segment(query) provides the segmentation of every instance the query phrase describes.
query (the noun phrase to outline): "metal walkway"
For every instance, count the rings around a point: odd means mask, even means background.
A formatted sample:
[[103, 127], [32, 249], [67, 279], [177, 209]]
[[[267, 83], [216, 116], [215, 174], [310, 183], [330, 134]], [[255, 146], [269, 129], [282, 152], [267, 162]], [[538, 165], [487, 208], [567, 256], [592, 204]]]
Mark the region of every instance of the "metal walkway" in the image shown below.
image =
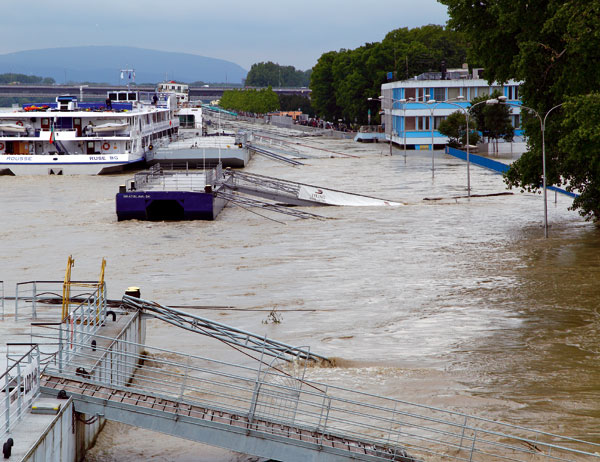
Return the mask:
[[213, 338], [232, 346], [249, 350], [273, 357], [289, 361], [306, 360], [321, 364], [330, 365], [330, 360], [324, 356], [310, 352], [310, 347], [297, 347], [246, 331], [173, 308], [149, 301], [127, 295], [123, 295], [122, 308], [137, 310], [178, 327]]
[[225, 178], [231, 179], [224, 186], [234, 191], [296, 206], [316, 206], [335, 205], [358, 206], [397, 206], [401, 203], [390, 201], [360, 194], [352, 193], [271, 177], [228, 169], [224, 171]]
[[[70, 304], [67, 322], [35, 323], [35, 336], [42, 340], [0, 377], [0, 392], [4, 392], [6, 399], [0, 400], [0, 429], [8, 432], [25, 408], [29, 397], [40, 391], [55, 396], [62, 389], [73, 398], [76, 411], [90, 416], [100, 415], [108, 419], [256, 456], [285, 461], [374, 461], [429, 462], [448, 461], [481, 462], [556, 462], [600, 461], [600, 444], [533, 430], [521, 427], [318, 382], [307, 378], [321, 365], [311, 360], [308, 350], [266, 340], [260, 345], [258, 336], [215, 323], [205, 324], [201, 318], [132, 297], [124, 300], [125, 311], [107, 311], [105, 291], [97, 290], [80, 303]], [[153, 312], [156, 317], [191, 330], [204, 330], [211, 336], [234, 346], [224, 361], [190, 353], [182, 353], [131, 341], [143, 330], [141, 312]], [[40, 389], [20, 386], [30, 382], [25, 376], [42, 367]]]
[[297, 166], [298, 165], [305, 165], [301, 162], [293, 159], [291, 159], [267, 149], [261, 148], [255, 145], [249, 145], [249, 149], [260, 155], [276, 160], [287, 163]]
[[41, 391], [55, 394], [59, 390], [64, 390], [75, 399], [77, 411], [87, 414], [101, 414], [107, 419], [237, 451], [242, 453], [255, 454], [265, 457], [275, 457], [286, 462], [311, 460], [334, 461], [358, 460], [416, 462], [400, 448], [361, 442], [305, 428], [283, 424], [277, 421], [260, 418], [251, 419], [247, 413], [234, 413], [214, 408], [184, 403], [176, 399], [170, 399], [149, 394], [90, 384], [83, 380], [76, 380], [50, 376], [41, 376]]
[[[50, 362], [42, 373], [41, 391], [56, 396], [59, 390], [65, 390], [75, 401], [75, 410], [88, 416], [101, 415], [108, 419], [253, 455], [287, 462], [304, 461], [452, 461], [486, 462], [490, 461], [535, 462], [600, 460], [600, 445], [452, 412], [311, 381], [304, 377], [310, 369], [306, 361], [285, 362], [274, 359], [268, 363], [261, 358], [256, 367], [141, 345], [96, 335], [79, 335], [79, 342], [74, 343], [67, 334], [60, 336], [68, 347], [69, 360]], [[131, 364], [137, 364], [130, 380], [121, 371], [131, 370]], [[96, 349], [91, 348], [91, 340], [96, 340]], [[141, 356], [133, 353], [143, 348]]]

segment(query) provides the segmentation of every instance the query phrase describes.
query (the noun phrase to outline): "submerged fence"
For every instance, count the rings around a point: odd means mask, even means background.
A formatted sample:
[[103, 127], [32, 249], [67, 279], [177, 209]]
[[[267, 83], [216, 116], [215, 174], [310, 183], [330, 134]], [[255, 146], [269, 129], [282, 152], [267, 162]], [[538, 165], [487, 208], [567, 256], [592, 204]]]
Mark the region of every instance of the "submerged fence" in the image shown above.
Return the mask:
[[[469, 162], [476, 165], [483, 167], [498, 173], [503, 174], [509, 170], [510, 166], [504, 163], [475, 154], [469, 152]], [[467, 161], [467, 152], [450, 147], [446, 147], [446, 153], [452, 156]], [[564, 189], [553, 186], [548, 186], [547, 189], [572, 197], [577, 197], [577, 194], [567, 191]]]

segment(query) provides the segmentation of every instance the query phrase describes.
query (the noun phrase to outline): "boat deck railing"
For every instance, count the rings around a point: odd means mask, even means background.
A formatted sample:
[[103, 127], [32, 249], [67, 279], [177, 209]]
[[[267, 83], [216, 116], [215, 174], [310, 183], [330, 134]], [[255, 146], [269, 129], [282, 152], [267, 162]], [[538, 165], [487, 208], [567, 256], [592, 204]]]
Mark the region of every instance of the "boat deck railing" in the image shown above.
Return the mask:
[[138, 173], [134, 177], [133, 186], [137, 191], [150, 190], [179, 191], [206, 191], [207, 186], [214, 188], [220, 182], [224, 180], [223, 171], [221, 164], [211, 169], [197, 171], [181, 170], [165, 170], [160, 164], [156, 164], [148, 170]]

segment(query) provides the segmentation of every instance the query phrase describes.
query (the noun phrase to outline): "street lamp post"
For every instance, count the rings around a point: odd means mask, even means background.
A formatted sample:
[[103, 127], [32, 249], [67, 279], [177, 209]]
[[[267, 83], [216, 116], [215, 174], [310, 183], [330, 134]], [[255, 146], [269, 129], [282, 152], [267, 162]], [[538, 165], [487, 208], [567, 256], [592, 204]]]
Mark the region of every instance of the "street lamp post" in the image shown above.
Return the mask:
[[[390, 110], [390, 120], [392, 121], [390, 131], [389, 147], [390, 149], [390, 157], [392, 154], [392, 147], [393, 141], [392, 143], [393, 131], [393, 114], [392, 114], [394, 102], [399, 101], [406, 101], [404, 100], [397, 100], [393, 98], [381, 96], [379, 98], [375, 98], [369, 97], [368, 100], [371, 101], [375, 100], [376, 101], [380, 101], [380, 102], [384, 99], [388, 99], [392, 101], [392, 106]], [[405, 161], [406, 159], [406, 148], [405, 150]]]
[[543, 118], [535, 109], [522, 105], [511, 103], [507, 103], [505, 95], [492, 100], [492, 104], [496, 104], [500, 103], [520, 107], [528, 110], [534, 113], [540, 122], [540, 126], [542, 138], [542, 163], [543, 185], [544, 215], [544, 234], [545, 238], [548, 238], [548, 228], [547, 205], [547, 188], [546, 165], [545, 140], [545, 130], [547, 117], [551, 112], [564, 104], [563, 102], [553, 107], [546, 112]]
[[435, 174], [434, 151], [434, 111], [437, 106], [448, 101], [443, 101], [437, 102], [433, 99], [431, 99], [426, 102], [417, 101], [413, 101], [414, 103], [419, 104], [425, 105], [430, 112], [431, 118], [430, 124], [431, 124], [431, 139], [432, 161], [432, 177], [433, 179]]

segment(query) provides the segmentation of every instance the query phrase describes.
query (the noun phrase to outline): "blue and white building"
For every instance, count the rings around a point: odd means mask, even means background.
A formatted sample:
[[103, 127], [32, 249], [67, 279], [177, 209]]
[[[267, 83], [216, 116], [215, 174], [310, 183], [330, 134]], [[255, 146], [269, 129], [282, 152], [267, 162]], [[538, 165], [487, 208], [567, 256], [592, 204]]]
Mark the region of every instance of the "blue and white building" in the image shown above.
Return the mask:
[[432, 72], [420, 75], [412, 79], [382, 84], [381, 105], [383, 112], [382, 121], [385, 125], [386, 139], [400, 146], [406, 145], [408, 149], [422, 149], [429, 150], [433, 147], [440, 150], [448, 143], [448, 138], [437, 131], [440, 122], [458, 110], [464, 111], [470, 106], [473, 98], [483, 95], [490, 95], [498, 89], [506, 98], [506, 102], [511, 104], [512, 122], [515, 129], [515, 136], [522, 136], [520, 108], [519, 91], [519, 82], [510, 80], [504, 84], [490, 84], [480, 77], [480, 69], [476, 69], [470, 74], [467, 68], [448, 70], [443, 77], [441, 72]]

